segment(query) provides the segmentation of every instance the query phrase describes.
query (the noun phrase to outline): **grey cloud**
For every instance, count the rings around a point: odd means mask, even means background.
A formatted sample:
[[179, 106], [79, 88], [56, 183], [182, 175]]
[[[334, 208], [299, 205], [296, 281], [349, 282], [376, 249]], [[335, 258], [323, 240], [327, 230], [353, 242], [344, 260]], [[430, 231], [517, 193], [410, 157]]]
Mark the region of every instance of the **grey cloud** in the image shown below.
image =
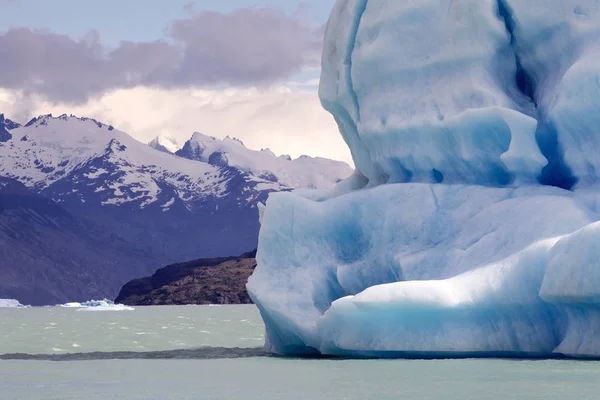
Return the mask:
[[12, 29], [0, 36], [0, 87], [38, 94], [51, 100], [79, 103], [111, 89], [147, 85], [167, 88], [200, 87], [225, 84], [244, 85], [256, 85], [272, 83], [292, 75], [315, 61], [315, 55], [319, 52], [321, 39], [314, 29], [298, 18], [270, 8], [239, 9], [231, 14], [205, 12], [172, 22], [167, 39], [145, 43], [121, 42], [116, 48], [108, 49], [102, 45], [98, 34], [93, 31], [80, 40], [46, 31], [35, 31], [25, 28]]
[[185, 44], [185, 49], [178, 78], [188, 82], [201, 83], [205, 80], [216, 81], [226, 80], [230, 83], [261, 82], [284, 77], [294, 72], [304, 64], [310, 52], [315, 52], [316, 44], [312, 37], [312, 30], [295, 18], [273, 9], [244, 9], [226, 15], [214, 12], [204, 13], [194, 18], [175, 21], [171, 29], [171, 35], [176, 42]]

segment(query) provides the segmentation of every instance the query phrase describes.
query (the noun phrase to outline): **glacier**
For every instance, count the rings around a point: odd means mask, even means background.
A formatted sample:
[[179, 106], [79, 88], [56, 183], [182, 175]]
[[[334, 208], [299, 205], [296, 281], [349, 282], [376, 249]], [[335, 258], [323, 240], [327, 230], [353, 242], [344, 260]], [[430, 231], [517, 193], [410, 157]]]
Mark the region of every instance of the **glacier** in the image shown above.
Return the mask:
[[370, 0], [337, 0], [326, 27], [319, 94], [323, 107], [332, 114], [357, 166], [354, 175], [328, 191], [305, 190], [272, 194], [260, 212], [261, 225], [256, 269], [246, 285], [266, 324], [266, 350], [283, 355], [326, 355], [360, 357], [465, 357], [476, 356], [600, 358], [600, 193], [596, 185], [600, 172], [598, 107], [600, 103], [600, 3], [593, 0]]

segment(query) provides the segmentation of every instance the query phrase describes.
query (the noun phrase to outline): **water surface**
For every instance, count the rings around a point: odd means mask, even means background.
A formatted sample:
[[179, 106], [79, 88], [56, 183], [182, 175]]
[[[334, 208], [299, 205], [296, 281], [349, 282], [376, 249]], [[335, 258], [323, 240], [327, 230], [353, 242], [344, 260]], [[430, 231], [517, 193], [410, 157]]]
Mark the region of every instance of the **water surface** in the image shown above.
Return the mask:
[[264, 341], [264, 325], [255, 306], [165, 306], [163, 307], [136, 307], [134, 311], [99, 311], [57, 307], [45, 308], [0, 308], [0, 353], [57, 354], [88, 352], [104, 352], [135, 351], [139, 352], [181, 349], [191, 349], [205, 346], [216, 347], [261, 347]]
[[128, 312], [92, 312], [55, 308], [0, 310], [0, 400], [32, 400], [179, 399], [244, 400], [309, 399], [314, 400], [357, 399], [438, 399], [448, 400], [481, 399], [495, 400], [506, 399], [600, 399], [600, 363], [570, 360], [496, 360], [476, 359], [452, 360], [378, 360], [286, 359], [267, 355], [261, 348], [264, 327], [254, 306], [186, 307], [140, 307]]

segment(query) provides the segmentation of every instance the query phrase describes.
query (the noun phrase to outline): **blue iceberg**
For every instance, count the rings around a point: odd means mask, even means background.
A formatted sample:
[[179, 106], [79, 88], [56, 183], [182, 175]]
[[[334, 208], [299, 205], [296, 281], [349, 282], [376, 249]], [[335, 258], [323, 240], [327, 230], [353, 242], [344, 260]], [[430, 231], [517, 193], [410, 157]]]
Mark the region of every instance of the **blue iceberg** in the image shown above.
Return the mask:
[[278, 354], [384, 357], [456, 357], [481, 356], [552, 357], [600, 357], [600, 189], [600, 131], [600, 3], [593, 0], [337, 0], [326, 28], [319, 95], [324, 107], [333, 115], [357, 165], [354, 175], [329, 192], [305, 191], [272, 194], [262, 209], [256, 270], [246, 285], [266, 324], [266, 349]]

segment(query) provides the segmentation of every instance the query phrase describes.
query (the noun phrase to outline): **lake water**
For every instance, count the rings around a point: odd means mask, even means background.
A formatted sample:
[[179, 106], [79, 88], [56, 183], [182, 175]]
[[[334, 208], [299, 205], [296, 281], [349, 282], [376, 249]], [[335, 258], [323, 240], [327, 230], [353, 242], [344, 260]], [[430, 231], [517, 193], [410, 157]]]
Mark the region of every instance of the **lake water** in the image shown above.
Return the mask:
[[259, 399], [264, 400], [287, 399], [495, 399], [600, 399], [600, 363], [568, 360], [384, 360], [335, 360], [289, 359], [268, 356], [261, 348], [264, 327], [254, 306], [233, 306], [213, 307], [185, 306], [181, 307], [137, 307], [135, 311], [99, 312], [59, 308], [0, 309], [0, 400], [99, 399]]

